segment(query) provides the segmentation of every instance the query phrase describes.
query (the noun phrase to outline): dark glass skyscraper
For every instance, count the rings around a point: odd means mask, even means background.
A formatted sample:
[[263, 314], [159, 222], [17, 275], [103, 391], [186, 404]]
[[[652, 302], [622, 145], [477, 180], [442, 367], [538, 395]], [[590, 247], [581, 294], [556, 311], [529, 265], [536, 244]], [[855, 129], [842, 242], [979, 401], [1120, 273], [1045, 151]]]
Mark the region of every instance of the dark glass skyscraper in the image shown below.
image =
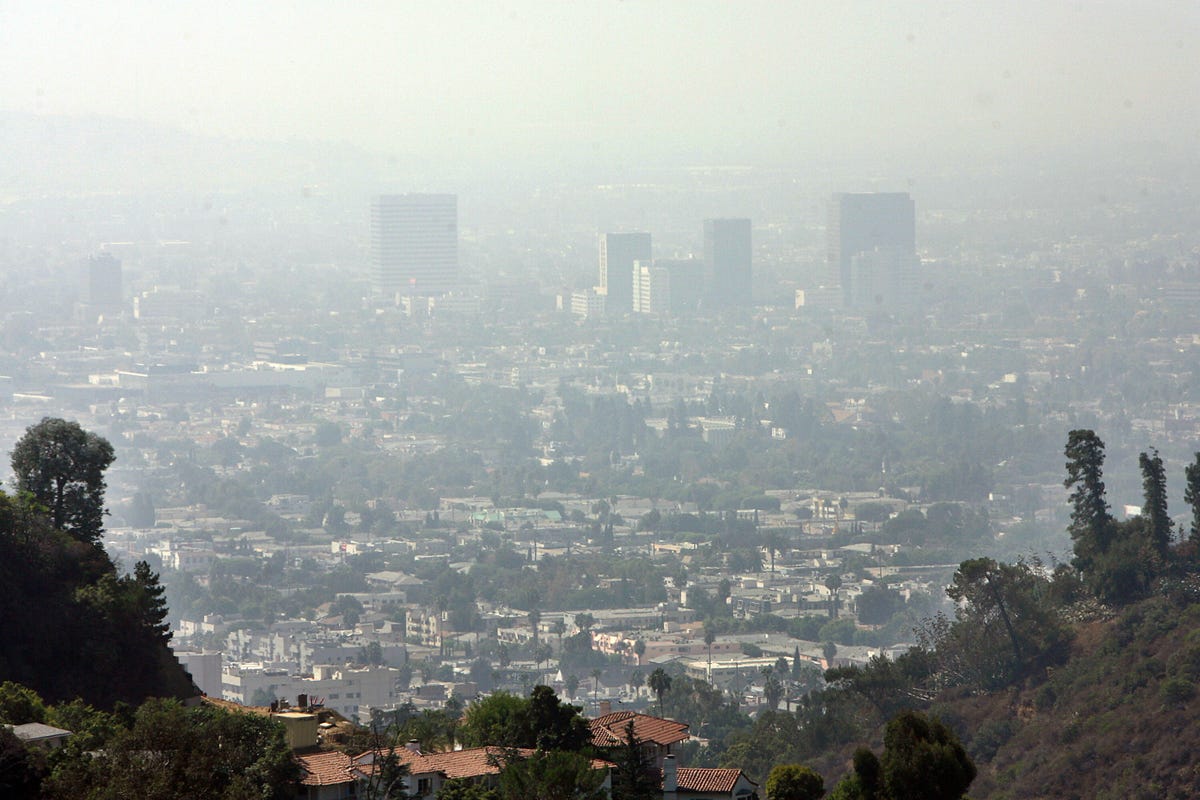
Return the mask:
[[[833, 196], [830, 204], [828, 229], [828, 261], [832, 279], [841, 285], [845, 304], [849, 307], [863, 304], [867, 292], [856, 290], [854, 276], [855, 258], [878, 251], [888, 254], [888, 259], [909, 269], [915, 254], [915, 205], [908, 193], [840, 193]], [[859, 263], [865, 265], [878, 263], [882, 259], [873, 256]]]
[[728, 219], [708, 219], [703, 222], [704, 244], [705, 291], [709, 310], [718, 310], [729, 307], [748, 306], [752, 304], [752, 245], [751, 220], [742, 218]]
[[600, 237], [599, 285], [607, 296], [605, 303], [606, 313], [622, 314], [633, 310], [634, 261], [650, 262], [652, 258], [652, 247], [651, 234], [643, 232], [607, 233]]

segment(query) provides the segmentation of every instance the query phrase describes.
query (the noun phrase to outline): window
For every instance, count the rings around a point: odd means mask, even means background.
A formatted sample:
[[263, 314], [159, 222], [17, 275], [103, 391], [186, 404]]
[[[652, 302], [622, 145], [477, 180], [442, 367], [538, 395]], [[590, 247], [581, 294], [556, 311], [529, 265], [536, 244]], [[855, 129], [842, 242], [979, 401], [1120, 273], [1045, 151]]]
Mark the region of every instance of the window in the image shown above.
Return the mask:
[[432, 788], [430, 778], [418, 778], [417, 795], [422, 796], [431, 794]]

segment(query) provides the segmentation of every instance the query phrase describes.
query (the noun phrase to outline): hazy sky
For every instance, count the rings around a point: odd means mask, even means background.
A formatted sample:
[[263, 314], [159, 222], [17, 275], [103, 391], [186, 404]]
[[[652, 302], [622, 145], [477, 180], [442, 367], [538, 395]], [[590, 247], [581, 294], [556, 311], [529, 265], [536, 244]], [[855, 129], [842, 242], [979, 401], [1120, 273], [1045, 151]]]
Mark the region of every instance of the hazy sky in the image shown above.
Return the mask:
[[610, 158], [637, 152], [650, 159], [672, 152], [703, 162], [793, 161], [873, 149], [987, 151], [1060, 144], [1160, 140], [1177, 147], [1200, 147], [1200, 3], [1192, 2], [865, 2], [608, 2], [223, 2], [4, 2], [0, 4], [0, 109], [58, 114], [100, 114], [165, 123], [192, 131], [238, 137], [348, 141], [368, 148], [438, 159]]

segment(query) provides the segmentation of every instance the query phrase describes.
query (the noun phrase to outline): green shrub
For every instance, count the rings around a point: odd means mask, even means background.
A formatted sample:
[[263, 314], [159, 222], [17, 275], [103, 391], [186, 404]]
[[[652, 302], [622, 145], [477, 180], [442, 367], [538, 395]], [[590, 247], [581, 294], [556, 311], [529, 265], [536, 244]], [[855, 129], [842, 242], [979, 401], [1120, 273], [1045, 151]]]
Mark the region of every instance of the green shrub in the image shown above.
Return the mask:
[[1180, 705], [1191, 699], [1196, 694], [1196, 686], [1193, 682], [1180, 678], [1170, 678], [1163, 682], [1160, 688], [1160, 695], [1164, 704], [1170, 706]]

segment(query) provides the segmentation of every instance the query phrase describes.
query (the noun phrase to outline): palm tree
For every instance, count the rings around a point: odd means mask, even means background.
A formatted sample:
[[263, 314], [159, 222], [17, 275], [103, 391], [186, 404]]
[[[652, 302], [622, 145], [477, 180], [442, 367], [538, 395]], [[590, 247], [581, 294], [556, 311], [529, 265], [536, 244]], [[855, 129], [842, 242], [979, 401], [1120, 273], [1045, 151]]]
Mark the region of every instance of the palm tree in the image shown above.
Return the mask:
[[565, 622], [560, 618], [553, 623], [552, 630], [557, 635], [558, 645], [558, 651], [561, 658], [562, 650], [562, 639], [566, 629]]
[[783, 535], [778, 531], [771, 531], [764, 536], [763, 545], [768, 551], [770, 559], [770, 572], [775, 573], [775, 561], [777, 553], [782, 555], [787, 546], [787, 542]]
[[539, 644], [539, 628], [541, 617], [541, 613], [538, 608], [533, 607], [528, 611], [527, 616], [532, 632], [532, 641], [535, 649]]
[[838, 615], [838, 591], [842, 585], [841, 577], [835, 573], [829, 576], [825, 581], [825, 585], [831, 594], [830, 617], [835, 620]]
[[599, 680], [602, 675], [602, 670], [598, 668], [594, 668], [591, 673], [591, 676], [593, 680], [593, 704], [598, 708], [598, 702], [597, 698], [599, 685]]
[[715, 641], [715, 634], [710, 627], [705, 626], [704, 641], [707, 648], [708, 658], [707, 675], [709, 683], [712, 684], [712, 646]]
[[782, 686], [774, 674], [774, 670], [770, 667], [764, 667], [761, 671], [764, 676], [764, 699], [769, 711], [775, 711], [782, 696], [783, 692]]
[[665, 695], [671, 688], [672, 681], [669, 675], [660, 667], [654, 670], [647, 679], [647, 686], [657, 695], [661, 717], [664, 713], [664, 699]]
[[551, 647], [547, 644], [540, 644], [535, 647], [534, 652], [534, 657], [538, 666], [539, 674], [538, 678], [539, 682], [543, 679], [541, 664], [550, 662], [553, 655]]

